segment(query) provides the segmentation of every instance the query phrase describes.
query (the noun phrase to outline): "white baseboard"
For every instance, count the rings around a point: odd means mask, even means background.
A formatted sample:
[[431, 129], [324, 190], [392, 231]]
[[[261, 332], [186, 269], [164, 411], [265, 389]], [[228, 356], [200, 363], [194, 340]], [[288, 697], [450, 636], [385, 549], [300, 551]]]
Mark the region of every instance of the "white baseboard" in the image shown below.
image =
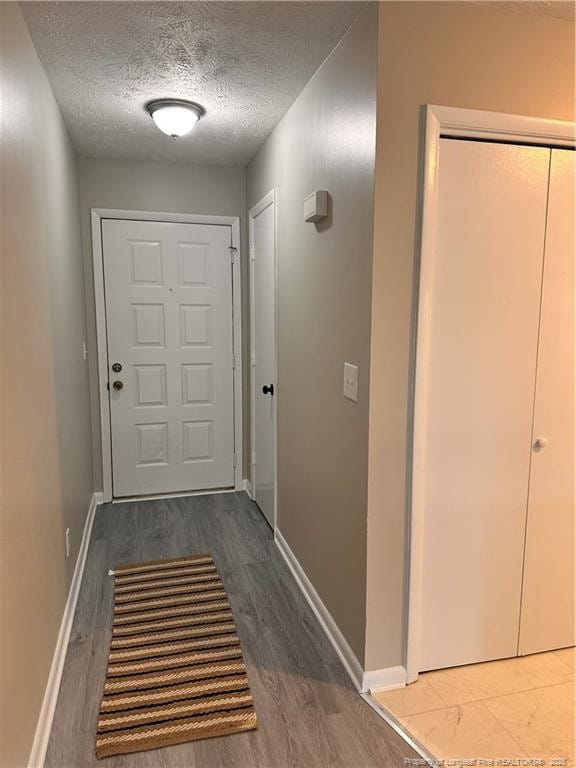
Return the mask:
[[401, 688], [405, 686], [407, 681], [406, 669], [402, 666], [395, 666], [372, 671], [365, 672], [363, 676], [363, 690], [371, 692], [381, 692]]
[[60, 685], [72, 624], [85, 565], [89, 542], [95, 514], [96, 508], [102, 501], [102, 493], [93, 493], [86, 518], [82, 538], [65, 608], [62, 619], [47, 683], [28, 764], [28, 768], [39, 768], [43, 767]]
[[303, 595], [307, 601], [340, 659], [348, 674], [358, 691], [362, 692], [364, 672], [362, 666], [312, 584], [278, 528], [275, 532], [275, 543], [291, 571]]
[[249, 496], [252, 501], [254, 499], [253, 494], [252, 487], [251, 483], [249, 479], [244, 479], [243, 482], [243, 489], [247, 494]]

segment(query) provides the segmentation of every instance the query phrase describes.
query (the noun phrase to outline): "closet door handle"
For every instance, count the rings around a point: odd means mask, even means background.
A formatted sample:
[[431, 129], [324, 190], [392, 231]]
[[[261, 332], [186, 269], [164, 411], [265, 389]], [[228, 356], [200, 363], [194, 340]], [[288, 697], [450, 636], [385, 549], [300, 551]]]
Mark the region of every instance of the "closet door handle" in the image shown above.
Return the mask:
[[534, 443], [533, 447], [535, 451], [539, 451], [543, 449], [547, 446], [548, 442], [546, 437], [541, 436], [536, 439]]

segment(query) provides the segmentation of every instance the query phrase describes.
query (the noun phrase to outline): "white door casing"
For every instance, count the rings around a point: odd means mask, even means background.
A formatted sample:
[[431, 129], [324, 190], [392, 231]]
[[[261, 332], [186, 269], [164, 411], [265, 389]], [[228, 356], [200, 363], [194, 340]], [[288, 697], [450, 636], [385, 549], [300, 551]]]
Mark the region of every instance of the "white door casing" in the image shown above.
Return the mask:
[[[231, 229], [224, 226], [153, 221], [107, 220], [102, 221], [102, 235], [110, 389], [110, 411], [113, 485], [115, 497], [181, 492], [234, 486], [234, 406]], [[123, 367], [117, 374], [111, 369], [116, 362]], [[113, 382], [121, 382], [123, 389], [115, 390]]]
[[519, 647], [520, 655], [569, 646], [575, 644], [575, 523], [574, 519], [575, 499], [575, 278], [576, 152], [554, 149], [551, 154], [547, 225], [543, 275], [531, 463]]
[[[249, 220], [251, 283], [251, 343], [252, 365], [252, 476], [253, 497], [271, 526], [275, 529], [276, 511], [277, 462], [276, 427], [277, 395], [276, 349], [276, 198], [273, 191], [251, 209]], [[263, 387], [268, 387], [268, 394], [263, 393]], [[275, 388], [271, 394], [269, 387]]]
[[517, 655], [517, 650], [536, 361], [541, 277], [544, 243], [549, 157], [549, 149], [446, 139], [440, 141], [438, 211], [430, 321], [430, 356], [428, 368], [428, 411], [423, 478], [426, 514], [423, 555], [421, 671]]

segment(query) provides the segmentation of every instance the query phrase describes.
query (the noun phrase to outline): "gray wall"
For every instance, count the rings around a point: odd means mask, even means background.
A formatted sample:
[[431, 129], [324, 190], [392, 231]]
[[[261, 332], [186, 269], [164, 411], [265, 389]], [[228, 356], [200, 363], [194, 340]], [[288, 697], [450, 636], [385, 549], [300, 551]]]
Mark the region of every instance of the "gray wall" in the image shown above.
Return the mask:
[[[1, 195], [1, 320], [2, 336], [1, 373], [1, 524], [0, 577], [2, 588], [0, 627], [1, 651], [0, 764], [5, 767], [26, 765], [92, 493], [92, 479], [88, 367], [81, 350], [85, 332], [85, 314], [76, 157], [48, 82], [35, 51], [17, 3], [4, 3], [0, 5], [2, 90]], [[71, 552], [68, 560], [65, 554], [65, 528], [71, 529]]]
[[[85, 264], [87, 313], [93, 433], [94, 479], [95, 487], [102, 488], [102, 468], [98, 377], [90, 212], [90, 208], [106, 208], [143, 211], [216, 215], [242, 217], [241, 226], [242, 242], [245, 246], [244, 221], [244, 169], [228, 167], [106, 159], [80, 158], [81, 213], [83, 245]], [[242, 262], [243, 296], [247, 298], [247, 249], [242, 247]], [[248, 343], [247, 305], [244, 301], [243, 314], [243, 342], [246, 351]], [[244, 408], [244, 444], [248, 444], [249, 412]], [[244, 365], [244, 402], [248, 400], [248, 366]], [[244, 450], [244, 465], [248, 467], [248, 450]]]
[[[278, 188], [278, 526], [360, 661], [364, 658], [365, 623], [368, 400], [377, 53], [377, 6], [366, 8], [296, 101], [247, 168], [247, 203], [250, 208], [272, 188]], [[330, 217], [316, 226], [303, 221], [303, 198], [314, 189], [327, 189], [331, 196]], [[342, 396], [344, 360], [359, 365], [359, 403], [346, 400]]]
[[366, 669], [378, 669], [403, 663], [407, 554], [407, 495], [412, 332], [415, 315], [414, 279], [420, 108], [428, 103], [574, 120], [574, 23], [542, 16], [533, 10], [509, 11], [510, 3], [428, 2], [383, 2], [380, 6], [380, 44], [372, 331], [368, 547], [367, 634]]

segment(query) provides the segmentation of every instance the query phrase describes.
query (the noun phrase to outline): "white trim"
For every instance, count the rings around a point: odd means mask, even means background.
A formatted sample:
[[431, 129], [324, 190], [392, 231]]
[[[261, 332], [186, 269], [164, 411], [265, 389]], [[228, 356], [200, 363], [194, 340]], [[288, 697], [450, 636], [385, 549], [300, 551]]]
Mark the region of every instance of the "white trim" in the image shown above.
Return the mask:
[[85, 522], [82, 538], [66, 603], [63, 614], [49, 674], [41, 707], [28, 764], [29, 768], [42, 768], [44, 762], [58, 696], [67, 649], [81, 583], [84, 571], [90, 538], [97, 505], [102, 504], [102, 493], [94, 493], [91, 499]]
[[359, 692], [363, 692], [364, 672], [362, 666], [312, 584], [279, 529], [275, 530], [275, 543], [292, 573], [301, 591], [341, 661], [355, 687]]
[[574, 146], [576, 138], [576, 124], [572, 122], [479, 110], [431, 105], [427, 105], [427, 115], [433, 115], [438, 124], [442, 134], [454, 137], [481, 138], [504, 142], [527, 142], [541, 145]]
[[433, 756], [419, 741], [408, 732], [400, 721], [399, 721], [374, 698], [368, 693], [361, 693], [361, 697], [401, 738], [431, 766], [438, 766], [438, 759]]
[[431, 105], [427, 105], [426, 110], [422, 162], [420, 230], [419, 290], [418, 297], [415, 361], [412, 384], [413, 398], [410, 472], [410, 548], [408, 614], [406, 651], [406, 671], [408, 684], [418, 678], [420, 651], [424, 506], [423, 488], [420, 480], [425, 458], [425, 436], [428, 392], [426, 373], [428, 369], [430, 340], [429, 336], [433, 271], [432, 266], [435, 245], [438, 187], [438, 161], [440, 136], [485, 139], [504, 142], [521, 141], [544, 146], [574, 146], [576, 142], [576, 124], [571, 122]]
[[241, 491], [243, 487], [243, 397], [242, 393], [243, 371], [242, 315], [242, 291], [240, 220], [237, 216], [231, 223], [231, 246], [235, 248], [232, 272], [233, 284], [233, 339], [235, 362], [233, 373], [234, 401], [234, 432], [235, 460], [234, 483], [236, 491]]
[[253, 492], [251, 483], [249, 479], [244, 479], [243, 484], [243, 489], [249, 497], [252, 501], [253, 499]]
[[405, 687], [406, 683], [406, 670], [404, 666], [394, 666], [377, 670], [365, 672], [363, 678], [363, 690], [368, 691], [372, 693], [393, 690]]
[[154, 221], [176, 223], [192, 223], [209, 225], [232, 226], [239, 221], [239, 217], [214, 215], [194, 214], [185, 214], [166, 212], [161, 212], [139, 211], [119, 209], [92, 208], [92, 212], [97, 214], [99, 218], [127, 220], [142, 221]]
[[113, 219], [143, 221], [163, 221], [173, 223], [183, 223], [228, 226], [231, 230], [231, 245], [235, 250], [232, 270], [233, 288], [233, 338], [235, 359], [234, 376], [234, 441], [236, 457], [236, 464], [234, 474], [234, 490], [239, 491], [243, 489], [243, 454], [242, 413], [243, 409], [242, 392], [242, 365], [243, 361], [242, 338], [242, 310], [240, 221], [239, 217], [184, 214], [93, 208], [91, 212], [94, 283], [97, 339], [100, 418], [102, 453], [103, 502], [112, 502], [112, 474], [109, 396], [107, 389], [108, 378], [107, 335], [105, 305], [103, 254], [101, 223], [103, 219]]
[[100, 422], [101, 439], [103, 502], [110, 502], [112, 498], [111, 441], [109, 397], [107, 389], [108, 377], [107, 342], [105, 306], [104, 275], [101, 221], [104, 217], [102, 212], [92, 209], [91, 214], [91, 223], [94, 291], [96, 324]]
[[275, 389], [274, 400], [274, 495], [273, 530], [277, 529], [278, 491], [278, 473], [277, 450], [278, 422], [278, 368], [277, 364], [278, 358], [277, 284], [278, 264], [277, 254], [278, 232], [278, 191], [274, 188], [249, 210], [250, 299], [250, 338], [251, 360], [250, 375], [251, 385], [251, 446], [249, 474], [251, 482], [251, 488], [250, 497], [254, 498], [253, 493], [256, 487], [256, 465], [254, 460], [255, 454], [255, 408], [256, 386], [254, 377], [255, 321], [254, 278], [254, 219], [270, 205], [274, 205], [274, 352], [274, 385]]

